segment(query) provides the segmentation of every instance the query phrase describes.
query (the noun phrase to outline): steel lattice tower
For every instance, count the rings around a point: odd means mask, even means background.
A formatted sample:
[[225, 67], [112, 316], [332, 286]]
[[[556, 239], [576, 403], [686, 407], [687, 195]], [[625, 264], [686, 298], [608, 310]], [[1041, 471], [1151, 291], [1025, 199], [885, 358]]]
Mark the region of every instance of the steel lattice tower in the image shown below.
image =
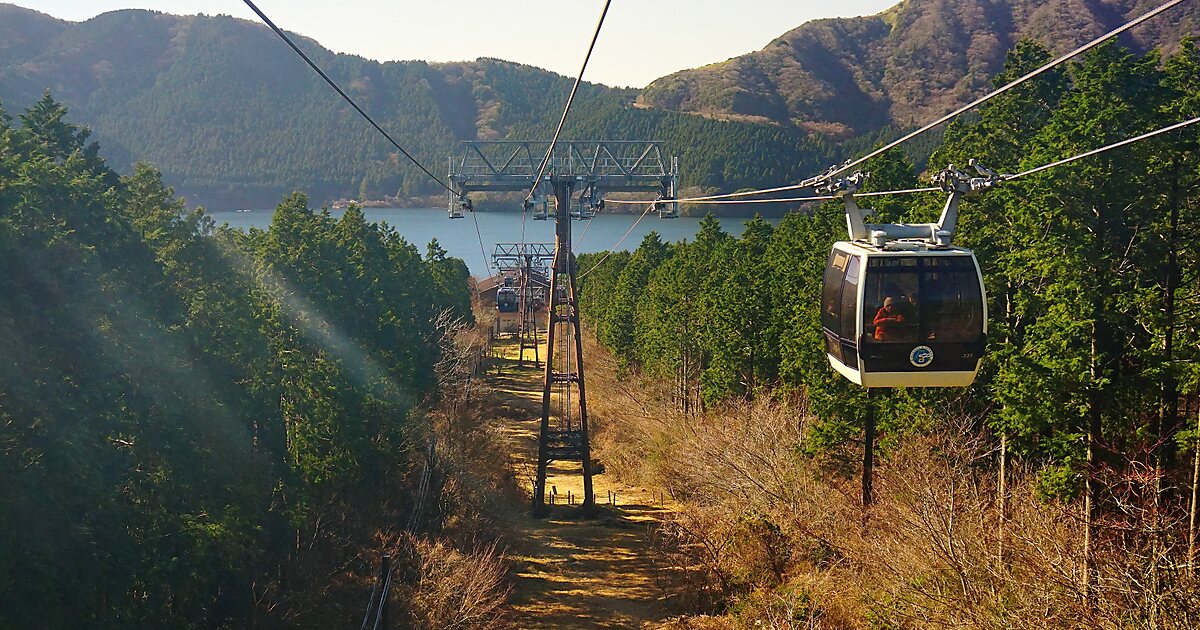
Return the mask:
[[[466, 194], [475, 191], [528, 191], [549, 186], [555, 199], [555, 242], [549, 276], [547, 338], [538, 447], [538, 462], [531, 507], [535, 515], [544, 514], [547, 473], [552, 461], [581, 461], [584, 492], [583, 509], [590, 512], [596, 503], [593, 491], [581, 324], [577, 290], [577, 267], [572, 245], [572, 205], [574, 194], [597, 202], [605, 192], [657, 192], [661, 218], [678, 216], [676, 197], [678, 173], [677, 160], [664, 160], [658, 142], [561, 142], [556, 144], [523, 142], [463, 142], [458, 158], [450, 157], [449, 179], [456, 192], [449, 197], [450, 218], [462, 217], [462, 211], [472, 209]], [[549, 153], [547, 173], [538, 182], [538, 158]], [[526, 305], [522, 304], [522, 360], [525, 348]], [[578, 218], [587, 219], [592, 215], [580, 212]], [[526, 282], [532, 279], [532, 273], [523, 273]], [[527, 244], [521, 243], [517, 249], [523, 253]], [[529, 264], [528, 258], [520, 257], [521, 264]]]

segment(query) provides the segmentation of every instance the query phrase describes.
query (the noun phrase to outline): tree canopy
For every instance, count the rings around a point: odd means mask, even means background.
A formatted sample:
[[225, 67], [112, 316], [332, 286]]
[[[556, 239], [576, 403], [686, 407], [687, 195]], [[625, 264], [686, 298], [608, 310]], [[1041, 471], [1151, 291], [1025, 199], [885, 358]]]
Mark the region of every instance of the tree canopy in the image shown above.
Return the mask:
[[470, 318], [466, 267], [432, 243], [426, 257], [392, 230], [366, 222], [361, 211], [350, 209], [339, 219], [309, 208], [304, 195], [291, 195], [277, 207], [271, 229], [247, 233], [217, 228], [202, 210], [189, 210], [163, 184], [160, 172], [143, 163], [122, 178], [105, 165], [87, 131], [67, 121], [67, 110], [47, 95], [16, 120], [0, 111], [0, 354], [0, 627], [246, 627], [266, 599], [282, 597], [302, 533], [318, 528], [322, 509], [348, 495], [369, 496], [406, 472], [421, 429], [419, 406], [436, 395], [434, 372], [441, 333], [433, 323], [440, 312]]

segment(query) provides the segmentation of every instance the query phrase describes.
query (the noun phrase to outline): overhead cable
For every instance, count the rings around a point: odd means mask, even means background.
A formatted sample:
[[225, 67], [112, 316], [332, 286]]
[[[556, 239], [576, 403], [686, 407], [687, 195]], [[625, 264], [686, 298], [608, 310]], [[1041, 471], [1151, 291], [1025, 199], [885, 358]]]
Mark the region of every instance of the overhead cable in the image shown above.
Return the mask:
[[492, 265], [490, 260], [486, 253], [486, 248], [483, 243], [481, 232], [477, 216], [479, 215], [473, 211], [471, 212], [477, 236], [481, 249], [481, 254], [484, 260], [486, 268], [491, 272], [492, 269]]
[[440, 178], [435, 175], [404, 148], [389, 134], [344, 91], [305, 53], [295, 44], [289, 36], [285, 33], [250, 0], [242, 0], [253, 11], [286, 43], [331, 87], [369, 123], [412, 163], [443, 188], [447, 190], [452, 194], [456, 194], [454, 190]]
[[[1072, 156], [1039, 166], [1014, 174], [1004, 174], [1000, 176], [1001, 181], [1012, 181], [1041, 172], [1136, 143], [1151, 138], [1187, 127], [1200, 122], [1200, 116], [1180, 122]], [[680, 200], [680, 203], [701, 203], [705, 205], [775, 203], [797, 203], [833, 200], [841, 197], [830, 195], [786, 198], [735, 200], [719, 200], [696, 202], [689, 200]], [[867, 197], [900, 195], [930, 192], [939, 192], [943, 189], [935, 187], [916, 188], [882, 191], [855, 193], [854, 197]], [[629, 205], [649, 202], [634, 200], [606, 200], [606, 203], [624, 204]]]
[[546, 154], [542, 160], [530, 191], [525, 199], [532, 198], [549, 163], [554, 147], [558, 140], [565, 125], [571, 107], [582, 81], [585, 72], [610, 6], [612, 0], [606, 0], [598, 20], [589, 46], [562, 113], [559, 123], [548, 147]]
[[1155, 17], [1187, 0], [1170, 0], [1157, 8], [1061, 56], [1026, 74], [1004, 86], [971, 102], [948, 114], [860, 158], [838, 168], [828, 176], [832, 179], [851, 170], [897, 146], [927, 132], [940, 125], [1048, 71]]
[[588, 221], [578, 239], [574, 241], [573, 247], [578, 248], [582, 243], [596, 215], [597, 215], [601, 212], [596, 212], [596, 214]]
[[[818, 177], [822, 179], [831, 179], [843, 174], [884, 153], [1014, 88], [1127, 31], [1182, 3], [1187, 0], [1172, 0], [1053, 60], [998, 89], [981, 97], [926, 125], [862, 157], [834, 168]], [[678, 202], [694, 202], [736, 198], [794, 190], [812, 187], [818, 178], [808, 178], [800, 183], [772, 188], [682, 199]]]
[[1196, 123], [1200, 121], [1200, 116], [1182, 122], [1108, 145], [1103, 147], [1037, 167], [1012, 175], [1003, 175], [1002, 180], [1010, 181], [1073, 162], [1084, 158], [1093, 156], [1150, 138], [1159, 135], [1180, 129]]
[[653, 202], [648, 202], [645, 210], [642, 214], [630, 227], [625, 233], [616, 243], [613, 247], [608, 250], [596, 264], [578, 276], [578, 280], [581, 280], [604, 263], [609, 256], [620, 247], [636, 227], [648, 214], [657, 205]]
[[[412, 163], [440, 186], [454, 195], [459, 194], [444, 181], [435, 175], [411, 154], [406, 150], [342, 89], [305, 53], [299, 48], [287, 34], [283, 31], [250, 0], [242, 0], [253, 11], [286, 43], [332, 88], [349, 104], [372, 126]], [[477, 234], [486, 267], [490, 273], [491, 265], [486, 254], [478, 224], [477, 218], [472, 210]]]
[[[840, 197], [830, 195], [817, 196], [739, 200], [719, 200], [698, 202], [685, 199], [677, 202], [680, 203], [710, 205], [737, 204], [799, 203], [804, 202], [833, 200]], [[860, 193], [856, 193], [855, 197], [866, 197], [900, 195], [930, 192], [939, 192], [943, 189], [936, 187], [924, 187], [918, 188]], [[606, 200], [606, 203], [624, 204], [628, 205], [648, 203], [642, 200]]]
[[[1001, 175], [1001, 181], [1011, 181], [1081, 160], [1148, 139], [1186, 127], [1200, 121], [1200, 115], [1190, 119], [1130, 138], [1079, 154], [1026, 170], [1014, 175]], [[607, 203], [630, 204], [646, 204], [646, 208], [620, 239], [592, 267], [580, 275], [580, 280], [600, 267], [623, 243], [654, 207], [654, 202], [631, 202], [627, 200], [610, 199]], [[788, 203], [821, 202], [839, 197], [827, 195], [818, 197], [795, 197], [788, 199], [765, 199], [715, 200], [709, 204], [734, 203]], [[887, 194], [911, 194], [941, 191], [941, 188], [927, 187], [923, 188], [904, 188], [904, 190], [855, 193], [853, 197], [881, 197]]]

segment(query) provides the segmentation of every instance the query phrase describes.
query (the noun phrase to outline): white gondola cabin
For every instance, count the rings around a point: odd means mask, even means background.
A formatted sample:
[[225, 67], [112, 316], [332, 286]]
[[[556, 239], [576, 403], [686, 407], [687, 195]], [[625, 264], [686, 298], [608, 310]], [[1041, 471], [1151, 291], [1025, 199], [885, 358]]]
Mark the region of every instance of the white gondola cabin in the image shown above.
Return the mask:
[[524, 201], [524, 212], [531, 213], [534, 220], [543, 221], [547, 220], [549, 215], [548, 207], [549, 203], [548, 199], [545, 195], [537, 194], [532, 197]]
[[465, 212], [474, 212], [472, 201], [464, 195], [460, 196], [451, 195], [449, 202], [449, 219], [461, 219], [465, 217]]
[[660, 219], [675, 219], [680, 217], [679, 208], [679, 203], [672, 197], [661, 197], [655, 201], [655, 208]]
[[834, 245], [825, 274], [822, 296], [822, 324], [829, 361], [836, 371], [855, 383], [870, 388], [909, 387], [964, 387], [974, 382], [987, 337], [987, 310], [983, 284], [977, 261], [970, 251], [958, 248], [888, 251], [857, 243], [841, 242]]
[[503, 313], [510, 313], [517, 312], [519, 304], [519, 295], [516, 288], [507, 284], [498, 288], [496, 295], [496, 301], [497, 311]]
[[939, 183], [951, 195], [937, 224], [865, 224], [866, 211], [858, 207], [852, 195], [866, 178], [860, 174], [836, 184], [831, 190], [844, 197], [850, 241], [836, 242], [829, 257], [823, 282], [821, 319], [828, 360], [837, 373], [865, 388], [922, 387], [966, 387], [975, 380], [986, 343], [987, 327], [986, 294], [978, 261], [971, 251], [949, 244], [955, 228], [958, 204], [962, 195], [989, 188], [999, 181], [997, 174], [978, 167], [984, 177], [970, 178], [951, 167], [939, 176]]

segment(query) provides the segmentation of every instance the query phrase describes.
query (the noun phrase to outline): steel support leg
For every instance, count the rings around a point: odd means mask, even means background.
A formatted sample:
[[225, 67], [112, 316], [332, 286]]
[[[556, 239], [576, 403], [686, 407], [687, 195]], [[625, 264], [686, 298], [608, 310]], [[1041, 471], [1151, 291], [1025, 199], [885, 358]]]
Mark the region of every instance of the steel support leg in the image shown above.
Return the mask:
[[[582, 465], [584, 493], [583, 510], [590, 513], [594, 507], [589, 430], [585, 392], [584, 368], [580, 323], [576, 287], [576, 271], [575, 258], [571, 250], [570, 202], [575, 182], [573, 178], [552, 178], [558, 207], [556, 215], [556, 247], [550, 282], [547, 346], [544, 375], [542, 409], [538, 448], [538, 461], [533, 500], [534, 516], [544, 515], [547, 471], [551, 460], [580, 460]], [[578, 423], [569, 422], [551, 429], [551, 400], [554, 383], [561, 383], [568, 392], [573, 384], [577, 387]], [[563, 350], [568, 353], [567, 372], [555, 371], [555, 355], [559, 324], [565, 324], [566, 346]], [[567, 409], [568, 397], [563, 397], [564, 416], [574, 411]], [[569, 343], [573, 333], [574, 343]]]

